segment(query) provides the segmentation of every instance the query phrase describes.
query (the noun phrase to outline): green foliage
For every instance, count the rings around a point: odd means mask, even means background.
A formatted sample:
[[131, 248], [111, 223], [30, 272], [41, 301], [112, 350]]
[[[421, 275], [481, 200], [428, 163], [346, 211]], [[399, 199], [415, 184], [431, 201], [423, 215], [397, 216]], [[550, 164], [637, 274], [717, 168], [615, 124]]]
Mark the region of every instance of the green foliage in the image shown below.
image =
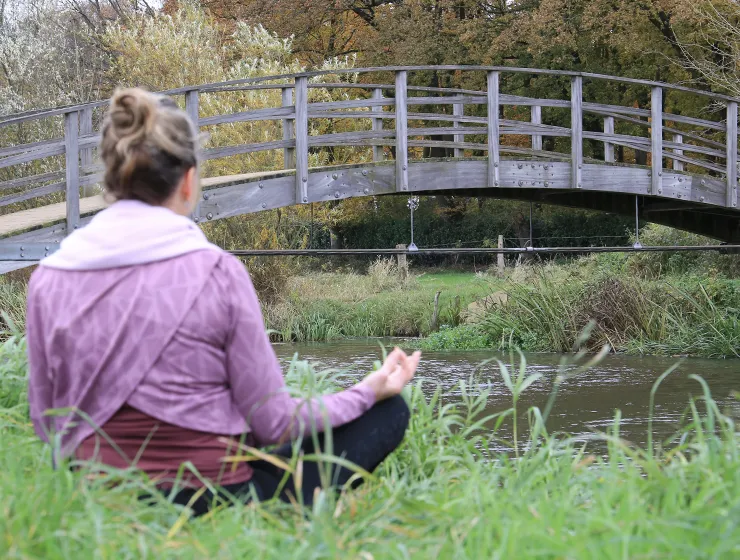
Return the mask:
[[[546, 407], [529, 409], [529, 430], [515, 438], [502, 437], [502, 427], [513, 423], [518, 398], [537, 377], [523, 362], [510, 364], [484, 363], [477, 374], [459, 385], [459, 401], [443, 402], [441, 390], [417, 384], [407, 392], [413, 417], [402, 445], [361, 488], [338, 495], [322, 491], [311, 509], [274, 502], [219, 509], [199, 519], [191, 519], [187, 510], [157, 496], [151, 507], [136, 498], [142, 492], [153, 492], [151, 483], [132, 471], [106, 473], [87, 479], [88, 470], [51, 469], [48, 449], [34, 437], [26, 413], [11, 404], [25, 399], [19, 389], [9, 407], [0, 408], [0, 491], [7, 514], [0, 517], [0, 553], [6, 558], [185, 558], [258, 556], [262, 558], [534, 558], [731, 558], [740, 554], [740, 524], [733, 512], [740, 510], [740, 443], [732, 419], [722, 414], [701, 379], [695, 377], [701, 396], [689, 403], [685, 424], [671, 440], [639, 450], [620, 438], [618, 410], [613, 427], [590, 438], [608, 446], [605, 455], [590, 455], [588, 447], [564, 434], [548, 435], [545, 422], [561, 382], [589, 364], [564, 362]], [[300, 393], [336, 388], [336, 377], [296, 361], [288, 377]], [[512, 406], [491, 414], [487, 384], [500, 374], [512, 394]], [[4, 346], [1, 356], [18, 364], [25, 360], [21, 342], [7, 354]], [[509, 448], [510, 454], [492, 452], [493, 444]]]
[[420, 346], [422, 350], [438, 351], [441, 350], [471, 350], [491, 348], [493, 344], [491, 339], [478, 325], [465, 325], [454, 327], [443, 325], [438, 332], [433, 333], [420, 341]]

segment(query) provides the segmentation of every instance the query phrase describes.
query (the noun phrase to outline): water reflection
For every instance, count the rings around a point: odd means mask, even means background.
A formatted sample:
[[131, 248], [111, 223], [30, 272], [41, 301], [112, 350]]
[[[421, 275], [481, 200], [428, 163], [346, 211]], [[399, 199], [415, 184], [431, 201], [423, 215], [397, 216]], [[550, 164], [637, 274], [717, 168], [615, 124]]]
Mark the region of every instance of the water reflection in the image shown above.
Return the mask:
[[[621, 436], [641, 446], [646, 442], [650, 389], [658, 377], [679, 360], [675, 358], [610, 355], [597, 367], [563, 383], [548, 422], [549, 431], [565, 432], [582, 439], [597, 431], [605, 431], [611, 425], [617, 408], [622, 412]], [[679, 368], [663, 382], [656, 396], [653, 429], [656, 441], [670, 436], [678, 428], [691, 396], [701, 395], [700, 385], [688, 376], [695, 374], [705, 378], [721, 408], [735, 417], [740, 417], [740, 404], [733, 396], [733, 391], [740, 390], [740, 360], [683, 359]], [[474, 387], [488, 389], [491, 393], [487, 413], [501, 412], [511, 405], [511, 397], [494, 362], [481, 367], [482, 362], [493, 357], [493, 352], [425, 352], [417, 377], [423, 380], [430, 391], [441, 385], [445, 399], [456, 400], [460, 395], [459, 383], [474, 374]], [[299, 357], [328, 368], [349, 369], [348, 384], [363, 375], [380, 356], [380, 341], [353, 340], [324, 344], [278, 344], [274, 346], [280, 359], [287, 362], [297, 353]], [[535, 405], [544, 408], [561, 358], [555, 354], [528, 354], [527, 373], [541, 372], [543, 378], [531, 386], [520, 399], [521, 422], [528, 407]], [[505, 362], [510, 363], [510, 355], [497, 355]]]

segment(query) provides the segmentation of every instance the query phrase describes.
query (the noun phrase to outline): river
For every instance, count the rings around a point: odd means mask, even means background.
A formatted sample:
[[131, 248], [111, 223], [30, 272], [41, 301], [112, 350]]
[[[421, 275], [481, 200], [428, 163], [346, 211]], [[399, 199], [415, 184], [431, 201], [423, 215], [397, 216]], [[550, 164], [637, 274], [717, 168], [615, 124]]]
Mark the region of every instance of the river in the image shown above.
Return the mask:
[[[734, 391], [740, 391], [740, 360], [681, 359], [668, 357], [609, 355], [595, 368], [563, 383], [547, 424], [549, 431], [566, 432], [582, 440], [596, 432], [604, 431], [611, 425], [616, 408], [622, 411], [621, 436], [639, 446], [646, 442], [650, 390], [657, 378], [679, 360], [681, 365], [661, 385], [656, 395], [653, 427], [656, 442], [675, 433], [691, 397], [701, 395], [700, 384], [688, 377], [693, 373], [705, 379], [721, 409], [740, 419], [740, 403], [734, 396]], [[497, 355], [493, 351], [425, 352], [417, 374], [429, 391], [440, 385], [447, 401], [459, 399], [459, 383], [478, 370], [475, 379], [478, 388], [489, 388], [490, 395], [487, 413], [499, 412], [511, 406], [511, 397], [494, 362], [479, 370], [480, 363], [494, 356], [508, 363], [509, 355]], [[297, 353], [300, 359], [308, 360], [321, 369], [328, 368], [346, 370], [360, 379], [380, 356], [380, 342], [390, 346], [395, 341], [363, 340], [348, 340], [321, 344], [275, 344], [275, 350], [282, 362], [287, 363]], [[528, 373], [542, 372], [543, 378], [531, 386], [521, 398], [520, 405], [522, 412], [534, 405], [544, 408], [562, 356], [555, 354], [527, 354]], [[596, 444], [602, 451], [604, 445]]]

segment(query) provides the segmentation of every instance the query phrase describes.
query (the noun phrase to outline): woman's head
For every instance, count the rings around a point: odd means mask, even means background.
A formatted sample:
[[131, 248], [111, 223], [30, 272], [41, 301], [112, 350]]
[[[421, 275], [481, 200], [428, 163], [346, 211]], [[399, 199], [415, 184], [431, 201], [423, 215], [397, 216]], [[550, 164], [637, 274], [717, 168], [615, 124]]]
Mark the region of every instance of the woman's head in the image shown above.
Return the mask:
[[197, 133], [196, 128], [186, 113], [167, 97], [153, 94], [138, 88], [118, 90], [112, 98], [109, 111], [102, 128], [101, 156], [105, 166], [105, 183], [107, 191], [117, 200], [128, 199], [138, 200], [154, 205], [164, 205], [181, 214], [189, 214], [193, 209], [198, 194], [197, 165]]

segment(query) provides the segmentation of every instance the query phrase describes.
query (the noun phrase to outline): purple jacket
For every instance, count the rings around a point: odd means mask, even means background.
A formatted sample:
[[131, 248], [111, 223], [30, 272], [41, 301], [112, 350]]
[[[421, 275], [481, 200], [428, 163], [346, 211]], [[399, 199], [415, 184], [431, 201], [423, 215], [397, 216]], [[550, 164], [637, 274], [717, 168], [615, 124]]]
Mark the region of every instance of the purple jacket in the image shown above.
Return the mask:
[[[61, 456], [70, 456], [79, 444], [112, 417], [126, 403], [159, 420], [190, 429], [226, 435], [251, 434], [250, 441], [259, 445], [274, 443], [286, 436], [311, 431], [314, 412], [319, 430], [327, 416], [333, 428], [353, 420], [375, 404], [372, 390], [363, 385], [306, 404], [288, 395], [280, 367], [266, 333], [257, 297], [245, 267], [235, 258], [219, 250], [204, 249], [156, 262], [98, 270], [67, 270], [41, 265], [31, 278], [28, 297], [27, 335], [30, 366], [29, 396], [32, 421], [38, 435], [48, 442], [52, 433], [60, 436]], [[45, 412], [57, 409], [53, 416]]]

